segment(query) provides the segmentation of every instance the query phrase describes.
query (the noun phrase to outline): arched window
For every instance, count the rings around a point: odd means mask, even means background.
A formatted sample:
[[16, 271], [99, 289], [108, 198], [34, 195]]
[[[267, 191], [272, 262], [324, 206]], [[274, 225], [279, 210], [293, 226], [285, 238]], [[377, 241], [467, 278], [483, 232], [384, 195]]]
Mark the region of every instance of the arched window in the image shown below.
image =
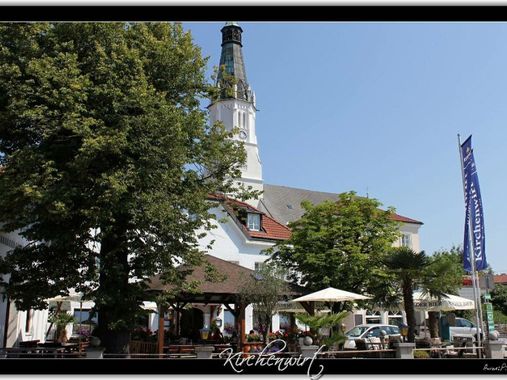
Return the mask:
[[246, 118], [246, 113], [243, 113], [243, 126], [246, 130], [247, 127]]
[[239, 128], [242, 128], [242, 118], [241, 111], [238, 111], [238, 124]]

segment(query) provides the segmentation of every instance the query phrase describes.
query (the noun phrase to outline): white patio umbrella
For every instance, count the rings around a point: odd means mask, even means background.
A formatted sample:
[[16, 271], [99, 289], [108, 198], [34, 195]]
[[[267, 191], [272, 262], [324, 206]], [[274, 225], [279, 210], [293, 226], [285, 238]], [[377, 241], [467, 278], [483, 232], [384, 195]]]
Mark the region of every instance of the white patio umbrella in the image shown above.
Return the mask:
[[82, 298], [82, 293], [70, 292], [68, 293], [70, 294], [64, 296], [60, 295], [56, 296], [52, 298], [46, 299], [46, 301], [51, 302], [61, 302], [68, 301], [81, 302]]
[[297, 298], [289, 302], [339, 302], [370, 299], [371, 297], [366, 296], [338, 289], [332, 287], [328, 287], [328, 288]]
[[371, 299], [371, 297], [358, 294], [338, 289], [331, 287], [327, 288], [295, 299], [290, 302], [307, 302], [309, 301], [336, 302]]
[[475, 309], [475, 305], [474, 301], [469, 299], [449, 294], [444, 294], [439, 301], [439, 298], [433, 297], [420, 291], [415, 291], [413, 294], [414, 302], [414, 306], [416, 311], [441, 311], [464, 310], [468, 310]]
[[152, 301], [143, 301], [143, 303], [141, 306], [141, 308], [148, 311], [157, 313], [158, 312], [158, 308], [156, 303]]
[[[277, 306], [276, 308], [277, 312], [290, 313], [304, 313], [307, 311], [299, 304], [295, 303], [294, 304], [292, 300], [287, 302], [278, 302]], [[320, 309], [318, 311], [322, 313], [329, 312], [331, 311], [327, 308], [326, 308], [321, 305]], [[317, 304], [315, 308], [318, 308]]]

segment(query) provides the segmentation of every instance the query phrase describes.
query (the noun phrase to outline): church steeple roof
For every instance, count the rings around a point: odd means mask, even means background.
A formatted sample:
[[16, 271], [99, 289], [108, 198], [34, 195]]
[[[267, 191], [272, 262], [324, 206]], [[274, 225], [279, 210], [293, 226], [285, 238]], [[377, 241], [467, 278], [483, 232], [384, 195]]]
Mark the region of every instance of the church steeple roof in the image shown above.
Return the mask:
[[[251, 102], [253, 101], [253, 95], [248, 84], [246, 74], [242, 50], [242, 29], [237, 22], [227, 22], [221, 30], [222, 36], [222, 48], [220, 60], [220, 70], [218, 75], [217, 82], [222, 90], [220, 96], [221, 99], [234, 98]], [[222, 70], [225, 70], [225, 75]]]

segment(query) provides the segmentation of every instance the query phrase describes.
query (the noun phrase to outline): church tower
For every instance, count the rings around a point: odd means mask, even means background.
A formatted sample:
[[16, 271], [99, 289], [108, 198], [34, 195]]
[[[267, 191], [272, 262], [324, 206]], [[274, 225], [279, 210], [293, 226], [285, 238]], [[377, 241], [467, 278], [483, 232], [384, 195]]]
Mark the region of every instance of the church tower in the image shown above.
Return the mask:
[[[222, 38], [220, 64], [220, 69], [217, 79], [217, 83], [220, 89], [220, 96], [208, 107], [211, 122], [221, 121], [228, 131], [235, 127], [239, 128], [239, 132], [234, 138], [245, 143], [244, 144], [247, 155], [246, 165], [242, 168], [242, 174], [239, 180], [247, 186], [251, 186], [255, 190], [263, 190], [262, 167], [258, 149], [255, 125], [256, 113], [255, 95], [248, 84], [246, 74], [242, 50], [242, 28], [235, 22], [227, 22], [221, 30]], [[252, 204], [256, 206], [258, 201], [252, 199]]]

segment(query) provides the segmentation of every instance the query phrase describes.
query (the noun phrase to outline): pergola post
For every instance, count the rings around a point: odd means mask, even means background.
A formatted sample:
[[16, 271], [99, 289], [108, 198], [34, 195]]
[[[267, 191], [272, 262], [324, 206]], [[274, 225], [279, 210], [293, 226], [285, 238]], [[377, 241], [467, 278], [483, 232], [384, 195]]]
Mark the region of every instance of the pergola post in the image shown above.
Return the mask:
[[234, 312], [236, 319], [236, 328], [238, 332], [238, 350], [241, 351], [243, 347], [243, 339], [244, 341], [246, 335], [245, 322], [245, 313], [246, 305], [242, 303], [236, 303], [235, 306], [235, 314]]
[[176, 321], [175, 332], [178, 337], [180, 334], [180, 312], [179, 303], [176, 303], [176, 307], [174, 308], [175, 316], [175, 323]]
[[165, 330], [164, 332], [164, 317], [166, 309], [167, 309], [166, 306], [161, 303], [162, 304], [159, 304], [158, 312], [159, 316], [158, 331], [158, 352], [161, 356], [164, 352]]
[[295, 314], [294, 313], [290, 313], [289, 317], [290, 319], [290, 328], [293, 329], [296, 327], [297, 327], [296, 322]]

